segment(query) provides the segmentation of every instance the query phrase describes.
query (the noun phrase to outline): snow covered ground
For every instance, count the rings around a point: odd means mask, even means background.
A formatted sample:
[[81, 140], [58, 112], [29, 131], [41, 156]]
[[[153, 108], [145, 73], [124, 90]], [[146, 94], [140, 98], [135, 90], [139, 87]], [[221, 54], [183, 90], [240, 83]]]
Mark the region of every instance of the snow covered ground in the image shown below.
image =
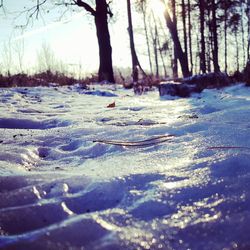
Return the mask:
[[[223, 90], [207, 90], [188, 99], [160, 99], [157, 91], [141, 96], [134, 96], [132, 91], [111, 87], [98, 87], [92, 91], [86, 91], [77, 87], [47, 88], [26, 88], [0, 89], [0, 249], [178, 249], [250, 249], [250, 89], [240, 84]], [[116, 106], [112, 108], [106, 107], [115, 101]]]

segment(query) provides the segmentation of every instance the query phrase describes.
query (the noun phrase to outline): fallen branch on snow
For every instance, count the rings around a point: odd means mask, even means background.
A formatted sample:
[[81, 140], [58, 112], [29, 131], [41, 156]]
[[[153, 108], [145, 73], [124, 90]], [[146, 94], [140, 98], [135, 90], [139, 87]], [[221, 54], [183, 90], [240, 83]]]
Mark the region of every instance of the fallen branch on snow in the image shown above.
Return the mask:
[[207, 149], [211, 150], [216, 149], [223, 149], [221, 150], [228, 149], [245, 149], [250, 150], [250, 147], [246, 147], [234, 146], [216, 146], [214, 147], [208, 147]]
[[138, 141], [125, 141], [107, 140], [95, 140], [92, 142], [97, 143], [101, 143], [106, 144], [119, 146], [136, 147], [142, 147], [151, 146], [165, 142], [170, 141], [176, 135], [171, 135], [165, 135], [159, 136], [144, 140]]
[[[171, 141], [172, 138], [176, 136], [172, 134], [168, 134], [170, 135], [163, 135], [151, 138], [145, 140], [135, 141], [128, 141], [108, 140], [95, 140], [92, 142], [97, 143], [101, 143], [105, 144], [118, 146], [135, 147], [146, 147], [155, 145], [169, 141]], [[213, 147], [207, 147], [208, 150], [214, 150], [219, 149], [223, 150], [232, 149], [245, 149], [250, 150], [250, 147], [232, 146], [215, 146]]]

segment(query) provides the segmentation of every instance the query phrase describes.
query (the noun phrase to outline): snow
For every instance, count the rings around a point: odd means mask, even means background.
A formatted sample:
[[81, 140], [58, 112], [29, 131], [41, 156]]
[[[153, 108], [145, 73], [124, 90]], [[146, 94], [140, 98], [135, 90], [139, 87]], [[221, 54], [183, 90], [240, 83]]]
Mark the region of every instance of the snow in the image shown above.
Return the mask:
[[[141, 96], [134, 96], [132, 90], [125, 90], [117, 86], [95, 86], [95, 89], [85, 90], [77, 87], [47, 87], [0, 89], [0, 248], [9, 249], [141, 249], [250, 249], [250, 243], [250, 160], [250, 89], [240, 84], [220, 90], [206, 90], [187, 99], [177, 98], [161, 99], [157, 91], [153, 91]], [[116, 102], [114, 108], [106, 108], [112, 102]], [[146, 140], [153, 142], [148, 144], [139, 142]], [[111, 145], [115, 141], [118, 145]]]

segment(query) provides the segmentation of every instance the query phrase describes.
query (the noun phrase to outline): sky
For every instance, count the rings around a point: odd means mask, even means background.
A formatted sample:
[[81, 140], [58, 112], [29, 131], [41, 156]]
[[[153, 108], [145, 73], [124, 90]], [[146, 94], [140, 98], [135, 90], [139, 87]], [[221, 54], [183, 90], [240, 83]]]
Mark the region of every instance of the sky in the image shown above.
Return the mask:
[[[32, 0], [24, 0], [20, 1], [12, 0], [5, 0], [5, 14], [1, 12], [0, 17], [1, 21], [0, 26], [1, 31], [0, 36], [0, 41], [1, 57], [6, 57], [7, 50], [11, 47], [12, 55], [11, 53], [12, 62], [12, 66], [17, 59], [18, 49], [23, 46], [23, 59], [24, 65], [29, 65], [29, 70], [37, 69], [37, 56], [42, 47], [46, 44], [52, 50], [55, 57], [59, 59], [70, 68], [79, 68], [79, 63], [81, 66], [81, 70], [85, 72], [97, 71], [98, 67], [98, 47], [95, 28], [92, 16], [82, 9], [77, 8], [75, 12], [68, 12], [62, 18], [62, 14], [65, 9], [63, 6], [55, 8], [48, 7], [41, 11], [41, 17], [37, 20], [33, 20], [24, 30], [19, 27], [27, 22], [25, 14], [19, 15], [24, 8], [23, 6], [31, 6]], [[113, 5], [114, 18], [109, 25], [111, 40], [113, 51], [113, 63], [114, 67], [126, 68], [130, 67], [131, 61], [129, 46], [129, 39], [127, 31], [126, 6], [126, 1], [119, 1], [119, 4]], [[136, 37], [137, 47], [140, 48], [143, 57], [142, 47], [146, 48], [145, 46], [146, 42], [144, 37], [137, 34]], [[140, 18], [139, 14], [134, 14], [134, 23], [135, 27], [138, 25]], [[145, 58], [141, 63], [146, 68], [148, 67], [147, 63], [148, 59]], [[52, 10], [48, 14], [46, 10]], [[6, 62], [1, 63], [6, 64]]]
[[[84, 9], [77, 7], [72, 11], [64, 12], [66, 8], [63, 6], [55, 7], [55, 0], [47, 0], [48, 5], [40, 11], [41, 14], [38, 19], [34, 19], [25, 29], [21, 29], [20, 25], [26, 24], [27, 20], [25, 13], [21, 14], [25, 5], [29, 8], [34, 5], [36, 1], [32, 0], [4, 0], [5, 6], [5, 12], [0, 8], [0, 66], [2, 73], [6, 73], [9, 68], [13, 70], [11, 73], [20, 71], [19, 61], [18, 58], [22, 58], [22, 69], [28, 73], [39, 72], [41, 68], [38, 54], [41, 54], [42, 47], [47, 46], [53, 54], [60, 71], [62, 68], [79, 76], [85, 76], [98, 71], [99, 61], [97, 40], [93, 17], [87, 13]], [[131, 67], [131, 61], [128, 32], [126, 0], [113, 1], [112, 8], [114, 15], [109, 24], [109, 28], [111, 39], [111, 43], [113, 50], [113, 64], [114, 68], [122, 69]], [[134, 33], [137, 53], [141, 64], [144, 70], [149, 70], [149, 66], [146, 45], [146, 41], [143, 30], [142, 16], [134, 11], [133, 13]], [[162, 17], [162, 28], [166, 27], [163, 15], [164, 9], [159, 0], [151, 0], [151, 7], [157, 17]], [[228, 53], [230, 56], [228, 63], [230, 69], [235, 69], [235, 48], [234, 41], [229, 40]], [[168, 67], [167, 73], [171, 75], [170, 62], [170, 57], [166, 56], [164, 59]], [[167, 28], [162, 34], [162, 40], [170, 36]], [[224, 57], [220, 55], [220, 64], [224, 66]], [[242, 59], [241, 67], [245, 67]], [[193, 48], [197, 48], [195, 41]], [[196, 67], [199, 62], [196, 60]], [[23, 53], [23, 58], [19, 55]], [[223, 43], [221, 49], [223, 51]], [[242, 53], [239, 57], [242, 58]]]

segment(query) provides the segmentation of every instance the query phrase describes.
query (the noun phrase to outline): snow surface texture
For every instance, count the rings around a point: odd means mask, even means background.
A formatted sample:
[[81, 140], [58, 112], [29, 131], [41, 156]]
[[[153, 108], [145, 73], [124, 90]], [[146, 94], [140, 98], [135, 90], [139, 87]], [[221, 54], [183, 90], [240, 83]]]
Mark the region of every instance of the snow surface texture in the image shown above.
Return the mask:
[[[5, 249], [176, 249], [250, 249], [250, 135], [250, 89], [239, 85], [221, 90], [207, 90], [189, 99], [160, 99], [157, 91], [135, 97], [131, 91], [112, 87], [98, 87], [97, 91], [85, 92], [78, 87], [48, 88], [30, 88], [0, 89], [0, 248]], [[110, 140], [130, 142], [140, 141], [168, 134], [175, 135], [168, 140], [146, 146], [134, 147], [107, 144], [93, 141]], [[106, 108], [115, 101], [115, 108]]]

